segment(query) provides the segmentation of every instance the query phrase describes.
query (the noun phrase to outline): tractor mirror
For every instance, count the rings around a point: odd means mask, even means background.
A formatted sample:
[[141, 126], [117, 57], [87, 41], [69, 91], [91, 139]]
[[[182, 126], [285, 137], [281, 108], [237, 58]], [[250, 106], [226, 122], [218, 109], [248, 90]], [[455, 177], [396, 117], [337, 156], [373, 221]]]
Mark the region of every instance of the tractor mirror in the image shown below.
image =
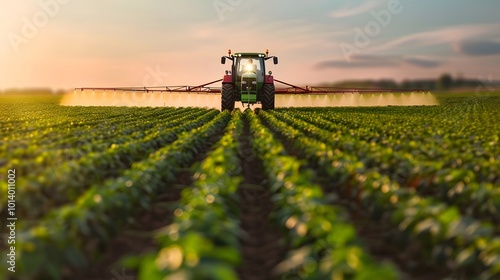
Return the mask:
[[221, 64], [225, 64], [226, 60], [226, 57], [221, 57]]
[[275, 65], [278, 64], [278, 57], [273, 57], [273, 62]]

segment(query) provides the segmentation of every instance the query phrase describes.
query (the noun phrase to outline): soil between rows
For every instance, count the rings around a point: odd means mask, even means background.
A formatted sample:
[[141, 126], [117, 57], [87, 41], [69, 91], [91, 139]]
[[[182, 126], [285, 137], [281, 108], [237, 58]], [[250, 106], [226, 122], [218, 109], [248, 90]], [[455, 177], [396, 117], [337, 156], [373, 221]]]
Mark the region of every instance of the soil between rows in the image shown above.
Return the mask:
[[241, 201], [241, 228], [245, 234], [240, 238], [240, 242], [242, 250], [242, 264], [238, 271], [240, 279], [245, 280], [255, 280], [280, 279], [278, 275], [273, 275], [273, 268], [283, 260], [287, 251], [284, 241], [283, 235], [280, 230], [272, 225], [269, 219], [274, 207], [271, 201], [271, 196], [267, 186], [267, 178], [262, 163], [256, 156], [250, 142], [251, 135], [249, 131], [249, 123], [245, 118], [244, 123], [244, 132], [239, 140], [241, 145], [240, 150], [240, 156], [243, 169], [244, 181], [240, 186], [238, 191]]

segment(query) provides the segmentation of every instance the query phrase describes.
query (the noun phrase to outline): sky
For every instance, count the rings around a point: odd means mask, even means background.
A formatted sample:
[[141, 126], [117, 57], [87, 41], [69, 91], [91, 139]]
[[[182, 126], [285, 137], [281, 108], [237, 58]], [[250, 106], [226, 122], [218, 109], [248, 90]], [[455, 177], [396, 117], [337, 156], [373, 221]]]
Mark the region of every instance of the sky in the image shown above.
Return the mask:
[[271, 55], [279, 56], [280, 64], [267, 67], [277, 79], [300, 85], [308, 85], [354, 79], [381, 79], [434, 78], [443, 73], [485, 80], [500, 80], [500, 0], [471, 1], [467, 0], [387, 0], [373, 1], [351, 0], [266, 0], [148, 0], [144, 1], [104, 0], [0, 0], [0, 89], [38, 87], [61, 89], [80, 87], [195, 85], [220, 79], [229, 65], [220, 65], [220, 59], [230, 48], [233, 52], [263, 52], [268, 48]]

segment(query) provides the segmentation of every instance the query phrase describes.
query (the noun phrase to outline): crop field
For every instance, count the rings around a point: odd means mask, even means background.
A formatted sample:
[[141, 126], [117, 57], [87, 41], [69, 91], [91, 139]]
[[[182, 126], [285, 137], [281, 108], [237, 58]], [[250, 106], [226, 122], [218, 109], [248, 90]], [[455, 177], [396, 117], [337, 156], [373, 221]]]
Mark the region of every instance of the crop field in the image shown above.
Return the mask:
[[[0, 96], [0, 218], [2, 222], [2, 265], [9, 261], [6, 222], [10, 216], [16, 216], [15, 239], [15, 273], [2, 269], [0, 279], [333, 279], [500, 279], [500, 94], [438, 95], [439, 106], [413, 106], [310, 108], [281, 108], [270, 111], [254, 110], [223, 112], [214, 109], [159, 107], [79, 107], [59, 106], [60, 96]], [[15, 187], [7, 181], [15, 169]]]

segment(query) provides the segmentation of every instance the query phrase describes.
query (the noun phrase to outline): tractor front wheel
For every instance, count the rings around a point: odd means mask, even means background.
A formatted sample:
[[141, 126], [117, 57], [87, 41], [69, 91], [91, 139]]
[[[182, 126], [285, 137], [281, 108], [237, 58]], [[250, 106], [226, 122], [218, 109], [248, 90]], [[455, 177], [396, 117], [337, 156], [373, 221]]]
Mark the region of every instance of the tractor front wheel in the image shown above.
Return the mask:
[[275, 88], [273, 84], [265, 84], [263, 88], [261, 101], [263, 110], [271, 110], [275, 108]]
[[234, 85], [230, 84], [223, 84], [221, 98], [221, 111], [228, 110], [232, 111], [232, 109], [233, 111], [235, 106], [234, 89]]

